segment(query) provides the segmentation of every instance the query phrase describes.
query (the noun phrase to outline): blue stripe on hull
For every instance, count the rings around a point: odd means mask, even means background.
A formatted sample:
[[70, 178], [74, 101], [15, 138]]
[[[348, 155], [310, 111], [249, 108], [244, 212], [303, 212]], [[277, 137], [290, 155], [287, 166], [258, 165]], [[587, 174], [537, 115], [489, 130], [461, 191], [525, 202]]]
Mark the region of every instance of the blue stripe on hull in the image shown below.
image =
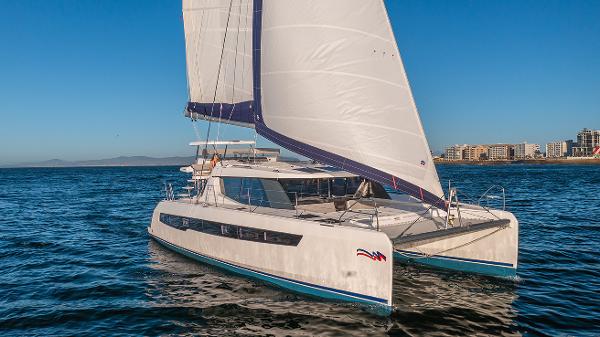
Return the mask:
[[246, 276], [273, 284], [280, 287], [300, 293], [328, 299], [367, 304], [375, 307], [377, 313], [388, 315], [391, 313], [392, 308], [387, 304], [387, 300], [380, 298], [322, 286], [277, 276], [263, 272], [250, 269], [239, 266], [194, 252], [161, 239], [149, 233], [152, 238], [165, 247], [195, 260], [212, 265], [233, 273]]
[[440, 268], [474, 273], [498, 277], [512, 277], [516, 276], [516, 269], [511, 264], [498, 262], [459, 258], [453, 257], [439, 256], [437, 255], [429, 257], [422, 254], [403, 250], [400, 251], [394, 250], [394, 258], [399, 261], [410, 262]]

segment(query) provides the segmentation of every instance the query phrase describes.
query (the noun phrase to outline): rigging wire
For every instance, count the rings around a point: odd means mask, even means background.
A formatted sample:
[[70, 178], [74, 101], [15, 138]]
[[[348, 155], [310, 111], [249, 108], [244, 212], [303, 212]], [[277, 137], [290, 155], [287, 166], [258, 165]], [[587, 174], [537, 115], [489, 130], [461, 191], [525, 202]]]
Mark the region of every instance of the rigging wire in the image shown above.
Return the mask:
[[[219, 63], [217, 75], [217, 79], [214, 92], [211, 108], [211, 118], [214, 112], [215, 103], [217, 95], [220, 76], [225, 46], [231, 13], [231, 9], [233, 0], [230, 0], [229, 5], [227, 18], [226, 22], [224, 35], [221, 49], [221, 53]], [[204, 149], [205, 153], [208, 148], [208, 143], [210, 135], [210, 132], [212, 124], [212, 117], [209, 121], [207, 130], [206, 141]], [[206, 162], [206, 156], [203, 156], [202, 169]], [[221, 112], [222, 110], [222, 104], [221, 106]]]
[[[238, 19], [236, 37], [235, 49], [234, 58], [233, 81], [231, 85], [232, 87], [232, 91], [231, 100], [232, 108], [227, 119], [228, 123], [231, 119], [233, 114], [237, 106], [236, 105], [235, 92], [237, 81], [236, 83], [238, 69], [237, 68], [238, 58], [239, 54], [238, 51], [240, 40], [241, 23], [242, 7], [242, 0], [240, 0], [238, 6]], [[217, 140], [219, 140], [221, 135], [221, 125], [223, 122], [221, 121], [218, 128], [217, 136]], [[241, 85], [243, 86], [244, 82], [243, 81], [244, 69], [242, 65], [242, 80]], [[242, 61], [245, 62], [245, 54], [242, 53]], [[244, 49], [245, 51], [245, 39], [246, 35], [244, 35]], [[247, 27], [247, 16], [245, 22], [245, 27]], [[226, 129], [227, 131], [227, 126], [224, 126]]]
[[[203, 29], [205, 29], [204, 23], [206, 10], [202, 8], [201, 12], [200, 23], [200, 27], [197, 34], [186, 34], [186, 39], [193, 39], [192, 43], [190, 43], [194, 48], [194, 55], [198, 56], [197, 53], [199, 44], [195, 41], [203, 36]], [[190, 120], [197, 140], [200, 141], [201, 139], [200, 133], [197, 126], [198, 121], [190, 111]], [[193, 61], [194, 66], [193, 68], [195, 72], [196, 78], [200, 78], [199, 62], [199, 58], [194, 56]], [[188, 70], [188, 102], [192, 102], [192, 92], [191, 94], [192, 86], [190, 83], [189, 68]], [[195, 25], [196, 21], [188, 20], [188, 24]], [[187, 65], [190, 60], [188, 59], [186, 63], [186, 67], [188, 67]], [[192, 29], [192, 33], [196, 30]], [[187, 43], [185, 48], [188, 48]], [[202, 91], [200, 94], [202, 95]], [[184, 20], [185, 23], [185, 17]]]
[[[233, 76], [232, 89], [231, 103], [233, 104], [232, 109], [229, 116], [231, 116], [235, 107], [234, 101], [235, 89], [235, 79], [237, 60], [238, 53], [237, 52], [237, 45], [239, 41], [239, 26], [240, 18], [238, 13], [238, 22], [236, 39], [235, 43], [234, 62]], [[230, 73], [230, 57], [227, 57], [224, 67], [224, 83], [222, 86], [222, 90], [223, 94], [221, 99], [223, 102], [227, 102], [228, 76], [229, 71]], [[220, 138], [223, 114], [223, 106], [221, 102], [219, 113], [219, 122], [217, 125], [217, 131], [216, 140], [218, 141]], [[216, 146], [213, 146], [216, 154], [217, 152]], [[224, 44], [223, 49], [225, 52], [226, 47]], [[236, 7], [241, 9], [241, 5]], [[230, 29], [226, 26], [227, 31]], [[232, 11], [231, 10], [229, 14], [230, 16]]]
[[[256, 114], [252, 113], [254, 119], [254, 123], [255, 127], [253, 128], [254, 134], [254, 144], [255, 142], [253, 149], [253, 162], [256, 163], [256, 144], [258, 133], [257, 135], [256, 124]], [[252, 79], [252, 84], [250, 88], [252, 95], [253, 102], [251, 104], [251, 109], [254, 109], [254, 105], [259, 104], [261, 103], [259, 102], [254, 102], [254, 82]], [[254, 52], [253, 48], [254, 48], [253, 42], [251, 42], [251, 47], [250, 51], [252, 59], [253, 61], [254, 56]], [[248, 1], [247, 8], [247, 13], [250, 11], [250, 1]], [[255, 16], [254, 13], [254, 9], [252, 9], [252, 13], [251, 15], [253, 21]], [[254, 26], [252, 22], [251, 24], [254, 29]], [[248, 15], [247, 14], [246, 20], [248, 19]], [[254, 69], [252, 68], [252, 72], [254, 72]], [[252, 73], [252, 78], [254, 75], [254, 73]], [[246, 27], [248, 27], [248, 24], [246, 24]], [[245, 49], [244, 50], [244, 56], [245, 54]], [[252, 67], [251, 65], [249, 66]], [[244, 47], [245, 48], [245, 44]]]

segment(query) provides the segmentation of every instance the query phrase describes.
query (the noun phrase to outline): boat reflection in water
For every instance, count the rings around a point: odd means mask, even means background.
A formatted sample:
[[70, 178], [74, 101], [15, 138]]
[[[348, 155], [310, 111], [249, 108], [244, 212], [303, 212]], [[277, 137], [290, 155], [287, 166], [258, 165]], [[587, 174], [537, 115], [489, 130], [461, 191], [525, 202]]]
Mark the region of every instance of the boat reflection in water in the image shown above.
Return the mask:
[[517, 313], [511, 305], [516, 298], [514, 281], [491, 278], [465, 273], [430, 269], [397, 263], [394, 267], [393, 298], [395, 305], [393, 313], [388, 317], [374, 315], [356, 304], [343, 302], [329, 302], [279, 289], [264, 283], [224, 272], [218, 268], [199, 263], [166, 249], [154, 241], [149, 241], [148, 247], [151, 267], [155, 272], [147, 277], [147, 296], [158, 310], [157, 314], [173, 321], [180, 327], [180, 333], [204, 334], [254, 334], [297, 335], [338, 334], [363, 336], [367, 334], [398, 334], [421, 335], [430, 332], [439, 335], [475, 334], [480, 333], [495, 335], [518, 335], [515, 319]]

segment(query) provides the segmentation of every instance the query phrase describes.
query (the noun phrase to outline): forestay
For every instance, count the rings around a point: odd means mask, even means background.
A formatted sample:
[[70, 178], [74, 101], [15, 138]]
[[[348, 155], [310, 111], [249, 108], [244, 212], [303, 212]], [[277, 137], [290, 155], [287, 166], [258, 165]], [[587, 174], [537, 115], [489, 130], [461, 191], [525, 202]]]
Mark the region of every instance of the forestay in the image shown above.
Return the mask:
[[186, 113], [189, 117], [227, 121], [232, 123], [247, 126], [253, 123], [253, 117], [250, 111], [252, 103], [252, 0], [183, 0], [182, 5], [185, 35], [189, 97]]
[[383, 183], [440, 207], [444, 207], [443, 193], [383, 2], [379, 0], [272, 0], [266, 1], [254, 0], [254, 72], [255, 126], [259, 134], [295, 152]]

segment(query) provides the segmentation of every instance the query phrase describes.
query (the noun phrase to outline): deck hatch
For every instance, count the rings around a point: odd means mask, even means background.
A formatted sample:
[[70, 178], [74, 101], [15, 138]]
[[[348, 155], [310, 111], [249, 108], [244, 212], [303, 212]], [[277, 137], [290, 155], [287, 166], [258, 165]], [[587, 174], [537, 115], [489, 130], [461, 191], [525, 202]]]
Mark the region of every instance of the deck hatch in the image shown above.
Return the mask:
[[160, 213], [160, 222], [168, 226], [181, 230], [191, 230], [212, 235], [227, 237], [241, 240], [289, 246], [297, 246], [302, 239], [302, 235], [273, 231], [250, 227], [240, 226], [210, 221], [194, 218], [185, 217], [163, 213]]

